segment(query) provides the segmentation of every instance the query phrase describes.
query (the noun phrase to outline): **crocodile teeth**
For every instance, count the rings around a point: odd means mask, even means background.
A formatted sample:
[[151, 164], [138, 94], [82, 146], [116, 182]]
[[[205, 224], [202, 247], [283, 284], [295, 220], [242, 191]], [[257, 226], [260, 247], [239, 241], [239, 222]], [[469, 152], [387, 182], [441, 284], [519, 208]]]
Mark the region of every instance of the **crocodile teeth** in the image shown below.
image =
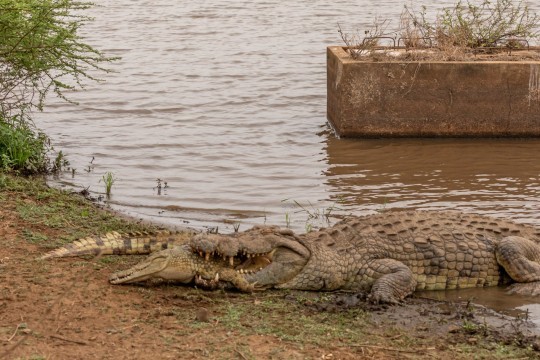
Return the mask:
[[203, 257], [203, 251], [201, 250], [199, 250], [199, 256], [202, 257]]
[[207, 261], [207, 263], [210, 259], [210, 253], [208, 252], [206, 253], [205, 254], [205, 261]]
[[230, 266], [233, 266], [234, 264], [234, 257], [230, 256], [229, 258], [229, 262]]
[[219, 280], [219, 273], [216, 273], [214, 281], [218, 282]]
[[251, 257], [251, 254], [247, 253], [249, 254], [246, 255], [248, 259]]

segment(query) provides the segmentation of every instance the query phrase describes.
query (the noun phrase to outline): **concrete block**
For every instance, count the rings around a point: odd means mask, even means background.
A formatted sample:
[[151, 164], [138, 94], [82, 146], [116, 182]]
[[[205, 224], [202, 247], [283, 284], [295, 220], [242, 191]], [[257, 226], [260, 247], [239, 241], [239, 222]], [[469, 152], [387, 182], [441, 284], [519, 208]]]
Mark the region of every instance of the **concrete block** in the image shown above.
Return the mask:
[[352, 59], [342, 46], [330, 46], [327, 50], [327, 118], [339, 136], [348, 137], [540, 137], [540, 61], [398, 61], [364, 61]]

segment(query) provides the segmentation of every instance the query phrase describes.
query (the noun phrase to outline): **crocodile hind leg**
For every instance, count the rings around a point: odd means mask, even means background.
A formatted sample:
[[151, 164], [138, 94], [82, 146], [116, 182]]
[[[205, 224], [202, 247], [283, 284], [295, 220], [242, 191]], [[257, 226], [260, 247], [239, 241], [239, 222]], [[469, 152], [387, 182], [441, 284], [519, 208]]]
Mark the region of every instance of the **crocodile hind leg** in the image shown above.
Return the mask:
[[514, 236], [503, 238], [497, 247], [496, 254], [498, 263], [505, 269], [508, 274], [516, 283], [509, 288], [509, 292], [513, 294], [527, 295], [531, 295], [535, 296], [540, 295], [540, 245], [532, 241], [525, 238]]
[[412, 294], [416, 287], [417, 283], [410, 268], [401, 262], [393, 259], [381, 259], [370, 262], [368, 272], [373, 272], [373, 276], [376, 280], [373, 285], [369, 297], [370, 301], [378, 303], [397, 303], [408, 295]]

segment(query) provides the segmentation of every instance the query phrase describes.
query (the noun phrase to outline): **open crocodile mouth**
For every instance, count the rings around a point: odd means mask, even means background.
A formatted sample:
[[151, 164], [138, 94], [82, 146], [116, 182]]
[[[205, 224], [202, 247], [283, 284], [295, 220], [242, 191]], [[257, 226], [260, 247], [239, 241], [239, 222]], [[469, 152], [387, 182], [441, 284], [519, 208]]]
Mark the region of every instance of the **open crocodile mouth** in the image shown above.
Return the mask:
[[234, 256], [230, 256], [216, 251], [206, 252], [203, 250], [192, 247], [192, 251], [207, 262], [219, 262], [223, 264], [223, 266], [227, 266], [242, 274], [253, 274], [264, 269], [272, 263], [272, 259], [275, 249], [269, 252], [252, 254], [245, 251], [240, 251]]

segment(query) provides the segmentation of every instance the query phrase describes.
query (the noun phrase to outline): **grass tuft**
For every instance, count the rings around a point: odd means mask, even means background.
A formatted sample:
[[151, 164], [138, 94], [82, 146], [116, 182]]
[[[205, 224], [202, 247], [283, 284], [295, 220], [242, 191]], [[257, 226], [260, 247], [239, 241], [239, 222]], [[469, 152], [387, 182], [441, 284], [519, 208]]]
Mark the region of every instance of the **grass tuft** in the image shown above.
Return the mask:
[[104, 175], [103, 175], [101, 181], [100, 179], [100, 183], [102, 180], [105, 186], [105, 191], [107, 198], [110, 198], [111, 194], [112, 187], [115, 182], [116, 182], [116, 178], [112, 172], [108, 172]]

